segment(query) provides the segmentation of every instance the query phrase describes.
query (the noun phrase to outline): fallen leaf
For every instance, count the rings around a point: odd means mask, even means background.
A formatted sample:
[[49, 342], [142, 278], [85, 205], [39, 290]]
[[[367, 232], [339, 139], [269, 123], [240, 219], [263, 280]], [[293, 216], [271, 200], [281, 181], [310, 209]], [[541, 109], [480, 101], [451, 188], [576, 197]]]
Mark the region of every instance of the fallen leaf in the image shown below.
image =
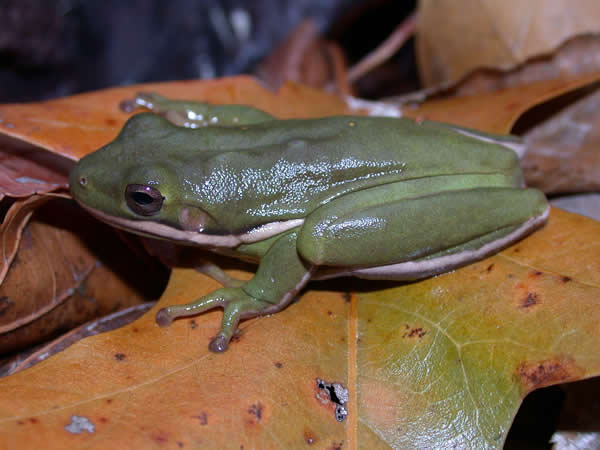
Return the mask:
[[20, 198], [26, 197], [36, 194], [42, 194], [68, 188], [67, 174], [73, 163], [25, 142], [0, 134], [0, 200], [6, 196]]
[[586, 192], [600, 191], [600, 134], [600, 88], [572, 105], [562, 109], [559, 113], [528, 131], [526, 135], [527, 151], [522, 161], [522, 166], [529, 186], [538, 188], [547, 193]]
[[474, 448], [501, 447], [513, 417], [523, 397], [533, 389], [600, 374], [600, 356], [596, 350], [600, 336], [595, 317], [600, 303], [600, 222], [553, 209], [548, 225], [542, 230], [493, 257], [446, 275], [401, 287], [359, 295], [356, 318], [360, 341], [357, 352], [359, 404], [361, 425], [380, 437], [380, 442], [396, 448]]
[[[600, 248], [592, 243], [600, 233], [600, 222], [555, 210], [547, 227], [496, 256], [445, 275], [420, 282], [372, 291], [390, 285], [360, 281], [362, 292], [309, 290], [298, 302], [272, 317], [244, 321], [237, 339], [226, 354], [212, 355], [206, 347], [218, 328], [220, 313], [212, 312], [187, 320], [178, 320], [168, 329], [159, 329], [152, 318], [157, 309], [167, 304], [187, 302], [219, 286], [193, 270], [176, 270], [159, 305], [131, 326], [83, 340], [52, 358], [0, 382], [4, 395], [0, 401], [0, 434], [9, 435], [22, 447], [62, 448], [75, 445], [98, 448], [126, 443], [134, 448], [154, 444], [194, 446], [295, 447], [305, 444], [307, 435], [322, 447], [342, 441], [351, 446], [439, 447], [443, 446], [500, 447], [521, 399], [533, 388], [599, 374], [600, 358], [596, 351], [600, 331], [596, 327], [600, 285]], [[347, 426], [336, 422], [334, 405], [318, 398], [317, 378], [337, 383], [349, 390]], [[65, 429], [73, 417], [84, 417], [96, 426], [93, 433], [73, 434]], [[63, 387], [55, 385], [56, 376], [63, 380]], [[356, 289], [356, 281], [345, 286]], [[564, 233], [575, 227], [578, 233]]]
[[[151, 264], [141, 268], [141, 261], [128, 251], [111, 228], [98, 222], [82, 212], [71, 202], [53, 200], [40, 209], [40, 204], [47, 202], [47, 197], [39, 198], [33, 197], [22, 202], [15, 203], [7, 216], [8, 224], [14, 224], [11, 234], [2, 229], [5, 240], [5, 255], [10, 252], [14, 257], [4, 261], [5, 275], [0, 286], [0, 354], [11, 353], [55, 336], [89, 320], [147, 300], [151, 286], [160, 289], [160, 277]], [[139, 269], [128, 271], [130, 279], [124, 280], [114, 274], [115, 268], [123, 265]], [[145, 283], [145, 287], [140, 289], [140, 283]], [[16, 253], [15, 243], [20, 247]], [[15, 206], [20, 206], [12, 215]]]
[[92, 336], [122, 327], [134, 321], [149, 310], [154, 304], [154, 302], [148, 302], [129, 307], [86, 323], [51, 341], [39, 346], [33, 351], [25, 356], [20, 352], [16, 357], [5, 359], [0, 367], [0, 376], [6, 376], [28, 368], [62, 351], [85, 337]]
[[561, 95], [592, 83], [600, 79], [600, 72], [576, 77], [543, 81], [495, 92], [478, 95], [437, 99], [426, 102], [413, 109], [405, 108], [405, 114], [410, 117], [415, 117], [420, 119], [435, 120], [487, 131], [494, 133], [508, 133], [518, 118], [526, 111], [534, 106]]
[[[241, 76], [218, 80], [196, 81], [184, 81], [148, 84], [115, 88], [37, 103], [0, 105], [0, 117], [4, 119], [0, 126], [0, 133], [19, 139], [59, 154], [74, 161], [114, 139], [130, 114], [123, 112], [119, 106], [122, 101], [132, 98], [139, 92], [157, 92], [173, 99], [199, 100], [219, 104], [249, 104], [281, 118], [317, 117], [343, 113], [348, 110], [340, 98], [297, 84], [287, 83], [275, 94], [262, 87], [251, 77]], [[279, 101], [283, 97], [287, 98], [289, 103]]]
[[569, 39], [576, 36], [599, 32], [600, 4], [595, 0], [581, 0], [575, 4], [566, 0], [553, 0], [531, 1], [525, 4], [516, 0], [499, 2], [492, 0], [470, 0], [461, 2], [460, 7], [453, 0], [421, 0], [419, 4], [419, 19], [416, 43], [420, 74], [425, 85], [452, 84], [477, 68], [498, 68], [504, 70], [510, 69], [536, 56], [547, 55]]
[[551, 54], [532, 59], [508, 71], [484, 69], [475, 71], [461, 80], [457, 85], [452, 87], [452, 93], [457, 96], [479, 94], [486, 92], [510, 88], [525, 84], [530, 84], [540, 81], [567, 77], [570, 78], [600, 71], [600, 34], [579, 36], [568, 41], [562, 45]]
[[[513, 417], [524, 395], [538, 387], [598, 375], [600, 367], [597, 320], [600, 283], [600, 222], [553, 209], [548, 226], [499, 254], [448, 274], [415, 283], [383, 283], [360, 280], [338, 280], [311, 284], [300, 300], [274, 316], [245, 320], [227, 353], [210, 354], [206, 346], [218, 330], [221, 314], [217, 311], [177, 321], [163, 330], [153, 322], [156, 310], [169, 304], [188, 302], [220, 286], [191, 269], [176, 269], [157, 307], [131, 325], [81, 341], [36, 366], [0, 380], [0, 432], [8, 446], [24, 448], [131, 447], [295, 448], [300, 446], [365, 448], [414, 447], [501, 447]], [[338, 101], [316, 93], [305, 101], [324, 103], [304, 106], [308, 116], [313, 105], [317, 116], [322, 111], [343, 112]], [[298, 112], [300, 86], [270, 99]], [[530, 99], [562, 91], [563, 83], [538, 90]], [[497, 131], [508, 126], [495, 119], [490, 123], [465, 124]], [[470, 118], [469, 108], [485, 109], [485, 103], [466, 102], [464, 112]], [[341, 404], [348, 415], [339, 422]], [[248, 277], [252, 274], [233, 271], [233, 276]], [[218, 82], [209, 83], [216, 97]], [[126, 98], [140, 87], [130, 87]], [[503, 116], [506, 121], [514, 120], [514, 114]], [[338, 398], [347, 390], [347, 402]], [[230, 79], [222, 83], [230, 90]]]

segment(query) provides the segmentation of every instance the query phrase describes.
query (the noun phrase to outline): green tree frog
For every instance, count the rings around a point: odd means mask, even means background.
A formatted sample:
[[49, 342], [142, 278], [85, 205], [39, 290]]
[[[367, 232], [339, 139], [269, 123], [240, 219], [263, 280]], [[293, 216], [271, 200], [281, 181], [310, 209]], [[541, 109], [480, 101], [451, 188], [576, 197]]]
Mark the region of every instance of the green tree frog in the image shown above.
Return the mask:
[[528, 234], [546, 220], [550, 207], [539, 190], [525, 188], [513, 137], [492, 135], [436, 122], [417, 123], [409, 119], [342, 116], [299, 120], [280, 120], [254, 108], [170, 101], [156, 95], [139, 96], [137, 103], [165, 113], [168, 118], [148, 112], [132, 116], [114, 141], [81, 159], [70, 174], [71, 194], [83, 207], [105, 222], [138, 234], [206, 248], [219, 253], [259, 263], [255, 276], [245, 283], [223, 278], [225, 286], [189, 304], [168, 306], [157, 313], [156, 322], [165, 327], [175, 318], [197, 314], [221, 306], [224, 310], [221, 329], [208, 347], [215, 352], [225, 351], [241, 319], [277, 312], [288, 305], [309, 280], [348, 275], [368, 279], [414, 280], [439, 274], [486, 257]]

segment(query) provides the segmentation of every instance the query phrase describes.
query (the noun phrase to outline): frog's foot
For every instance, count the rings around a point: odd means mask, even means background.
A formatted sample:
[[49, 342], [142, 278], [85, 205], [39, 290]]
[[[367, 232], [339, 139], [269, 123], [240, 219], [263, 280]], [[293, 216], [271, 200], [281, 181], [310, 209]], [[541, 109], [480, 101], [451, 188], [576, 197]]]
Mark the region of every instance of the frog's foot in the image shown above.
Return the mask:
[[190, 118], [193, 119], [195, 114], [190, 117], [190, 103], [185, 101], [171, 100], [156, 93], [138, 92], [134, 98], [122, 101], [119, 107], [126, 112], [131, 112], [138, 108], [145, 108], [156, 113], [161, 114], [173, 123], [179, 126], [186, 126]]
[[273, 311], [275, 304], [259, 300], [247, 294], [243, 289], [236, 287], [219, 289], [201, 298], [194, 302], [183, 305], [174, 305], [159, 310], [156, 316], [156, 323], [162, 327], [170, 325], [175, 318], [193, 315], [218, 307], [224, 307], [224, 312], [220, 333], [209, 343], [209, 349], [214, 352], [224, 352], [228, 347], [230, 341], [237, 328], [240, 319], [253, 317]]
[[196, 128], [209, 125], [204, 118], [211, 106], [198, 102], [192, 102], [181, 100], [172, 100], [155, 93], [149, 92], [138, 92], [135, 97], [130, 103], [134, 105], [134, 109], [138, 107], [143, 107], [166, 118], [170, 122], [178, 126], [192, 128]]
[[231, 288], [236, 287], [240, 287], [246, 282], [230, 276], [226, 273], [217, 265], [213, 263], [207, 261], [194, 267], [199, 272], [212, 278], [224, 286]]
[[157, 94], [151, 93], [147, 93], [139, 92], [133, 99], [129, 99], [123, 100], [120, 104], [120, 109], [126, 112], [131, 112], [137, 109], [137, 108], [144, 107], [155, 112], [161, 111], [160, 104], [168, 101], [169, 100]]

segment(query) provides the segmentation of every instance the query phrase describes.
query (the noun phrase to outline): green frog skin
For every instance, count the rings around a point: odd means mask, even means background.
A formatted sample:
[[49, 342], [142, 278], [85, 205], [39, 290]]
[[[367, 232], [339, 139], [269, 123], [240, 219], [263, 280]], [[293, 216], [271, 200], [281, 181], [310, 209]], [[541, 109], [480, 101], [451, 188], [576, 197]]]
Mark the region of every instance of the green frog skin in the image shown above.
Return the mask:
[[259, 264], [255, 276], [246, 283], [215, 275], [225, 286], [189, 304], [168, 306], [157, 313], [156, 322], [164, 327], [177, 317], [194, 315], [220, 306], [225, 310], [220, 331], [208, 346], [213, 352], [225, 351], [241, 319], [277, 312], [286, 306], [310, 280], [346, 276], [374, 279], [415, 280], [450, 271], [499, 251], [543, 224], [550, 209], [542, 192], [523, 187], [523, 177], [515, 150], [519, 144], [513, 137], [492, 135], [435, 122], [417, 123], [409, 119], [340, 116], [314, 119], [278, 120], [259, 110], [243, 106], [213, 106], [199, 103], [170, 101], [156, 95], [138, 96], [138, 102], [164, 113], [169, 119], [153, 113], [141, 113], [130, 118], [114, 141], [81, 159], [70, 174], [71, 192], [76, 201], [95, 216], [112, 225], [138, 234], [204, 248]]

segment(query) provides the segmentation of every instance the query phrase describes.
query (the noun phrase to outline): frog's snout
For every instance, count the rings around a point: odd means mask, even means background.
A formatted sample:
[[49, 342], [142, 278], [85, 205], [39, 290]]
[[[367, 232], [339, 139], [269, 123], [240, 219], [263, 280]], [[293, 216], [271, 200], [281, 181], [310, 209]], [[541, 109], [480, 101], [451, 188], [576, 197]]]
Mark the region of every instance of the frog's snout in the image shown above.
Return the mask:
[[86, 186], [88, 181], [87, 176], [84, 175], [79, 169], [79, 165], [76, 165], [71, 171], [69, 175], [69, 184], [71, 189], [73, 189], [76, 185], [83, 186], [81, 187]]
[[77, 164], [72, 170], [69, 176], [69, 180], [70, 190], [73, 197], [77, 199], [79, 194], [88, 190], [89, 180], [88, 175], [85, 170], [82, 170], [81, 164]]

